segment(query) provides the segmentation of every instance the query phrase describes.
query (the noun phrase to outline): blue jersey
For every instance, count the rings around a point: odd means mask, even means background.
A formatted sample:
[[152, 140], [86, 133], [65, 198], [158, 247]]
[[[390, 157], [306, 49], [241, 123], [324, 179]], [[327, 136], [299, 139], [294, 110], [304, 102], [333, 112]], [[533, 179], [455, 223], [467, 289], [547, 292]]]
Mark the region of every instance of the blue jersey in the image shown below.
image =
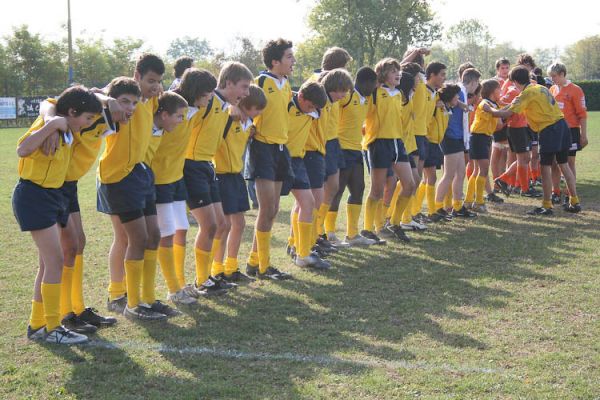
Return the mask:
[[[452, 108], [452, 113], [449, 118], [448, 125], [445, 136], [452, 139], [459, 139], [463, 140], [464, 131], [463, 122], [463, 118], [464, 112], [461, 107], [457, 105], [456, 107]], [[466, 104], [466, 98], [465, 100], [462, 90], [458, 95], [460, 101]]]

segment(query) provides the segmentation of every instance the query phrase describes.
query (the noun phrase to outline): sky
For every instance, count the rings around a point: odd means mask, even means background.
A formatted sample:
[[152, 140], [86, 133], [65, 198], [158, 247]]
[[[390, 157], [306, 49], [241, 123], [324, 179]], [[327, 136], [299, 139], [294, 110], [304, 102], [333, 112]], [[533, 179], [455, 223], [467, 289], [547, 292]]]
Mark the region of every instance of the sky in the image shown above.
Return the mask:
[[[312, 34], [306, 24], [307, 16], [316, 0], [224, 0], [215, 2], [198, 0], [177, 0], [180, 12], [169, 8], [169, 2], [146, 0], [104, 0], [100, 3], [81, 0], [71, 0], [72, 25], [74, 36], [103, 37], [108, 40], [128, 36], [143, 39], [148, 48], [161, 53], [165, 53], [171, 41], [177, 37], [188, 36], [207, 39], [214, 48], [228, 51], [233, 49], [236, 37], [245, 36], [257, 43], [276, 37], [283, 36], [298, 43]], [[447, 27], [467, 18], [477, 18], [488, 26], [497, 43], [510, 42], [529, 51], [543, 47], [564, 47], [584, 37], [600, 33], [600, 2], [596, 0], [549, 0], [543, 1], [507, 0], [498, 1], [448, 0], [431, 0], [437, 20]], [[12, 26], [27, 24], [32, 32], [40, 33], [44, 38], [55, 40], [65, 36], [64, 26], [67, 19], [67, 0], [21, 0], [3, 3], [3, 11], [0, 15], [0, 36], [10, 34]], [[524, 18], [508, 10], [525, 9]], [[536, 3], [544, 6], [535, 7], [530, 5]]]

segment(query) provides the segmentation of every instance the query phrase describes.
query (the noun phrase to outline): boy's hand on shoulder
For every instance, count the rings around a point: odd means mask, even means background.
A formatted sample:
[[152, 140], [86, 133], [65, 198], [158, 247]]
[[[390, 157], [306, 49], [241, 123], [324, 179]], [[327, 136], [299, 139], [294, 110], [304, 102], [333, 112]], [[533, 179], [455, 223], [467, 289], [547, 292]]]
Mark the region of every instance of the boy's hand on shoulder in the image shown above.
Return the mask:
[[229, 106], [230, 111], [230, 115], [233, 120], [236, 121], [240, 121], [242, 118], [242, 113], [241, 109], [238, 106], [232, 105]]
[[69, 130], [67, 122], [67, 120], [65, 117], [57, 116], [52, 116], [54, 117], [49, 117], [46, 122], [46, 124], [51, 125], [55, 129], [60, 132], [66, 132]]
[[113, 120], [118, 122], [122, 122], [127, 120], [127, 117], [125, 112], [121, 106], [116, 99], [112, 98], [108, 98], [107, 104], [108, 108]]
[[40, 147], [40, 149], [44, 155], [49, 156], [54, 155], [60, 145], [60, 137], [58, 131], [56, 131], [56, 132], [47, 137], [44, 141]]
[[256, 126], [252, 125], [250, 128], [249, 133], [249, 138], [253, 138], [257, 133], [257, 129]]

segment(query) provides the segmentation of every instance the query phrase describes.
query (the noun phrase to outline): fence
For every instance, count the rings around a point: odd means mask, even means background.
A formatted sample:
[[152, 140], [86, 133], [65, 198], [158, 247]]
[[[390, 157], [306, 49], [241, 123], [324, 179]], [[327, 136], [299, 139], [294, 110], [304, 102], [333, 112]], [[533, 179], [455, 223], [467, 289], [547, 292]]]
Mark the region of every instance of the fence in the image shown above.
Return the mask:
[[32, 122], [39, 114], [39, 106], [42, 101], [48, 98], [48, 96], [28, 96], [26, 97], [0, 97], [0, 127], [18, 127], [29, 126]]

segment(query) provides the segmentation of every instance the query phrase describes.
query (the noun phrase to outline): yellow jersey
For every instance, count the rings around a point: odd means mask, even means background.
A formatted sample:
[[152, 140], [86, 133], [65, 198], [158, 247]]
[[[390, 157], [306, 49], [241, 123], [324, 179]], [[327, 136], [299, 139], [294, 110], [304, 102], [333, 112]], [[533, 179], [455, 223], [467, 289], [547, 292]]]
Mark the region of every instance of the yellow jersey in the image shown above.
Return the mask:
[[262, 71], [256, 79], [256, 84], [263, 89], [267, 100], [267, 106], [259, 116], [257, 116], [254, 122], [257, 132], [254, 138], [261, 142], [269, 144], [286, 144], [288, 137], [288, 121], [287, 106], [291, 100], [292, 96], [291, 87], [286, 76], [280, 79], [273, 74], [267, 71]]
[[377, 88], [369, 100], [365, 124], [365, 136], [362, 148], [366, 150], [368, 145], [377, 139], [397, 139], [403, 137], [402, 124], [402, 99], [401, 92], [397, 89], [384, 86]]
[[235, 120], [230, 116], [222, 133], [224, 138], [214, 157], [215, 170], [217, 174], [234, 174], [241, 173], [244, 166], [243, 156], [251, 133], [253, 129], [253, 121], [249, 118], [245, 121]]
[[130, 120], [126, 123], [120, 123], [115, 133], [106, 136], [106, 145], [103, 154], [101, 155], [98, 170], [99, 179], [101, 183], [108, 184], [119, 182], [131, 172], [136, 164], [143, 162], [152, 136], [153, 117], [158, 108], [158, 97], [156, 96], [137, 104], [134, 112]]
[[298, 103], [297, 94], [294, 94], [292, 100], [289, 104], [288, 107], [289, 129], [287, 147], [291, 157], [304, 157], [306, 151], [305, 149], [306, 143], [312, 127], [313, 121], [319, 118], [319, 113], [318, 111], [308, 114], [306, 114], [300, 110]]
[[104, 109], [101, 115], [88, 127], [83, 129], [73, 135], [73, 143], [70, 164], [64, 181], [76, 181], [80, 179], [90, 170], [97, 158], [101, 148], [103, 138], [115, 132], [116, 127], [112, 120], [109, 109]]
[[533, 131], [538, 133], [547, 127], [555, 123], [564, 117], [555, 99], [546, 87], [536, 84], [529, 84], [524, 89], [513, 101], [508, 109], [515, 113], [522, 113], [526, 116], [528, 124]]
[[163, 137], [164, 131], [153, 124], [152, 130], [152, 134], [146, 154], [144, 162], [147, 166], [151, 167], [152, 161], [161, 142]]
[[414, 104], [412, 100], [414, 96], [406, 102], [405, 101], [404, 96], [402, 96], [402, 106], [401, 115], [403, 136], [401, 138], [404, 144], [407, 154], [409, 154], [417, 150], [417, 146], [414, 131], [415, 121]]
[[362, 128], [367, 114], [369, 97], [364, 97], [355, 89], [347, 94], [343, 99], [339, 101], [339, 112], [338, 135], [341, 148], [347, 150], [354, 150], [358, 151], [362, 150], [362, 143], [363, 137], [362, 132]]
[[487, 99], [483, 99], [476, 108], [473, 122], [471, 126], [471, 134], [482, 134], [490, 136], [497, 130], [497, 125], [499, 118], [494, 117], [491, 113], [485, 112], [483, 109], [484, 105], [487, 104], [492, 107], [498, 109], [498, 105], [494, 102]]
[[310, 130], [304, 149], [307, 151], [316, 151], [324, 155], [326, 152], [326, 132], [334, 103], [332, 103], [328, 95], [326, 104], [320, 111], [320, 115], [318, 119], [313, 119]]
[[423, 74], [419, 74], [420, 78], [414, 89], [414, 94], [411, 99], [414, 117], [413, 132], [415, 136], [425, 136], [427, 133], [427, 126], [429, 121], [430, 115], [432, 115], [433, 110], [431, 106], [431, 94], [425, 83], [425, 77]]
[[211, 161], [219, 148], [223, 139], [223, 131], [229, 117], [229, 112], [228, 110], [229, 104], [216, 90], [215, 93], [204, 111], [204, 117], [192, 124], [190, 136], [186, 152], [186, 158], [191, 160], [200, 161]]
[[336, 101], [331, 107], [327, 124], [325, 128], [325, 138], [326, 142], [330, 140], [337, 139], [338, 137], [338, 130], [340, 110], [340, 102]]
[[452, 112], [445, 104], [441, 107], [435, 107], [434, 110], [433, 117], [429, 123], [427, 139], [430, 143], [437, 144], [441, 143], [444, 137], [448, 124], [449, 119]]
[[[72, 150], [73, 136], [71, 132], [60, 133], [60, 145], [53, 155], [45, 155], [39, 148], [26, 157], [19, 157], [18, 168], [18, 173], [21, 179], [28, 180], [44, 188], [60, 188], [64, 183], [71, 157]], [[45, 125], [43, 117], [39, 116], [23, 136], [18, 140], [18, 144], [40, 129]]]

